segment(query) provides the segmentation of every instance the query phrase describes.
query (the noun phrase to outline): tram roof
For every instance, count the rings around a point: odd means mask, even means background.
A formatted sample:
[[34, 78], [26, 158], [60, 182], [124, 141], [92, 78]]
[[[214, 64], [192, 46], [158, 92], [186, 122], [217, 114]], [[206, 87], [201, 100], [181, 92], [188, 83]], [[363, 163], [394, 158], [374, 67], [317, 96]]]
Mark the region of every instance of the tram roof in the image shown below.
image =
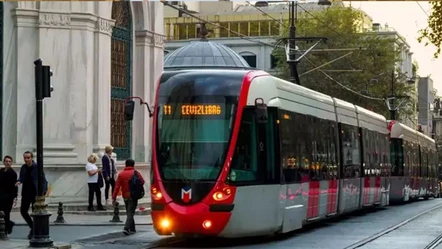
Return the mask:
[[392, 126], [391, 124], [390, 132], [390, 136], [393, 138], [399, 138], [404, 140], [407, 141], [421, 144], [431, 148], [435, 149], [435, 140], [426, 135], [407, 126], [397, 121], [393, 121], [389, 120], [388, 122], [395, 122]]

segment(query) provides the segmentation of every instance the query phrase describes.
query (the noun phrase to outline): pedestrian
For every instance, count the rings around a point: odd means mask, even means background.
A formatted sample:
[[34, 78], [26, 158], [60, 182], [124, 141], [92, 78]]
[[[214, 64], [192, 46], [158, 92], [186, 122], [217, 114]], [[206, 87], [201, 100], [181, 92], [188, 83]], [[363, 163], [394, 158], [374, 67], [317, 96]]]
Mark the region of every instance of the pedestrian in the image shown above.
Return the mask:
[[15, 223], [10, 220], [10, 215], [12, 208], [16, 206], [17, 201], [18, 189], [15, 185], [17, 181], [17, 176], [16, 172], [12, 169], [12, 165], [13, 161], [12, 156], [6, 155], [3, 160], [4, 168], [0, 169], [0, 211], [3, 211], [5, 215], [4, 217], [6, 229], [8, 234], [11, 234]]
[[105, 180], [105, 198], [106, 204], [110, 204], [109, 195], [109, 190], [111, 186], [111, 192], [111, 196], [114, 191], [115, 187], [115, 183], [116, 175], [117, 172], [114, 159], [112, 157], [112, 153], [114, 148], [109, 145], [105, 147], [105, 153], [102, 158], [103, 176]]
[[[23, 152], [24, 164], [22, 165], [20, 171], [18, 180], [16, 186], [22, 185], [21, 201], [20, 212], [22, 216], [30, 228], [30, 231], [28, 235], [28, 239], [31, 239], [33, 235], [33, 221], [28, 213], [30, 206], [33, 212], [36, 199], [38, 186], [37, 187], [37, 169], [38, 165], [34, 162], [33, 157], [33, 153], [29, 151]], [[40, 192], [43, 197], [46, 193], [48, 184], [42, 167], [40, 167], [40, 177], [38, 180], [41, 184], [42, 188]]]
[[98, 158], [97, 154], [92, 153], [88, 158], [88, 162], [85, 167], [88, 175], [88, 185], [89, 193], [88, 200], [89, 204], [88, 209], [90, 211], [95, 211], [93, 204], [94, 194], [96, 195], [97, 209], [97, 210], [104, 211], [106, 210], [103, 206], [101, 202], [101, 189], [103, 186], [103, 178], [101, 177], [102, 171], [95, 164]]
[[141, 185], [144, 185], [145, 181], [139, 172], [134, 169], [135, 163], [134, 159], [127, 159], [125, 163], [125, 167], [123, 171], [118, 175], [116, 182], [116, 186], [112, 196], [114, 206], [115, 204], [117, 195], [121, 188], [121, 190], [125, 205], [126, 211], [126, 222], [124, 227], [123, 232], [126, 235], [132, 234], [136, 232], [134, 217], [135, 213], [138, 203], [138, 198], [132, 198], [131, 193], [130, 183], [135, 173], [138, 177], [139, 181]]

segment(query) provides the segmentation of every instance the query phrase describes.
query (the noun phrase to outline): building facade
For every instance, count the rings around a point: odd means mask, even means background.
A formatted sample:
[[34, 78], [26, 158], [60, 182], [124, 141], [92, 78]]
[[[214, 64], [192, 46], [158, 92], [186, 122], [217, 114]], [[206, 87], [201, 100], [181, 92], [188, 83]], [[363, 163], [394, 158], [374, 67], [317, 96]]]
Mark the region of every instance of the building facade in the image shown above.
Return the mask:
[[134, 122], [124, 122], [124, 102], [127, 97], [135, 95], [152, 104], [155, 86], [162, 71], [164, 50], [163, 19], [163, 4], [158, 2], [27, 2], [0, 2], [2, 27], [1, 59], [2, 121], [2, 155], [12, 155], [18, 165], [23, 162], [22, 155], [24, 151], [35, 151], [36, 147], [35, 121], [36, 115], [34, 77], [34, 61], [39, 58], [53, 70], [52, 83], [54, 90], [52, 97], [44, 100], [44, 152], [45, 170], [54, 195], [82, 196], [86, 194], [84, 167], [89, 153], [102, 153], [106, 145], [113, 144], [118, 161], [131, 157], [139, 162], [146, 163], [150, 158], [150, 142], [151, 121], [143, 106], [136, 106]]
[[423, 133], [431, 137], [433, 130], [433, 113], [432, 111], [435, 98], [434, 94], [433, 81], [430, 77], [421, 77], [418, 82], [418, 123]]

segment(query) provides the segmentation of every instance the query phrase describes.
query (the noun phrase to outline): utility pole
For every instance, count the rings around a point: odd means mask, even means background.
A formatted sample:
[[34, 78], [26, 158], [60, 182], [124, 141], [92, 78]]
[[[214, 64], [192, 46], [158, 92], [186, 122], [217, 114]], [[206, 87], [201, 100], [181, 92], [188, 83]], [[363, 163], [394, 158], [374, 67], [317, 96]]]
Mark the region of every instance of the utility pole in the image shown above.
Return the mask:
[[394, 68], [391, 73], [391, 104], [392, 108], [390, 108], [390, 120], [396, 120], [396, 109], [394, 105], [395, 103], [395, 91], [394, 84], [395, 79]]
[[[281, 38], [280, 40], [284, 41], [286, 45], [286, 53], [287, 63], [289, 64], [290, 72], [290, 81], [296, 84], [301, 85], [298, 72], [297, 66], [302, 58], [321, 42], [324, 42], [328, 39], [325, 37], [296, 37], [296, 29], [295, 22], [297, 18], [297, 7], [298, 5], [297, 0], [290, 2], [289, 9], [289, 20], [290, 24], [289, 31], [289, 38]], [[308, 42], [312, 42], [317, 41], [302, 53], [298, 58], [296, 55], [296, 40]], [[328, 6], [332, 3], [327, 0], [318, 0], [318, 5], [324, 5]], [[278, 42], [274, 45], [276, 46], [280, 43]]]
[[[391, 74], [391, 85], [390, 87], [391, 91], [390, 95], [386, 100], [387, 105], [390, 112], [390, 120], [396, 120], [396, 114], [399, 107], [404, 103], [406, 99], [410, 98], [410, 96], [404, 95], [396, 95], [395, 92], [395, 69], [392, 69]], [[413, 80], [408, 78], [407, 83], [409, 84], [413, 84], [416, 82]], [[396, 98], [397, 99], [402, 99], [396, 106], [395, 102]]]
[[53, 90], [50, 81], [52, 74], [49, 66], [44, 66], [42, 60], [40, 58], [34, 62], [35, 66], [35, 82], [36, 104], [36, 124], [37, 156], [37, 194], [36, 201], [34, 205], [34, 209], [31, 215], [33, 218], [33, 233], [32, 238], [30, 241], [30, 247], [53, 247], [53, 242], [49, 235], [49, 218], [52, 214], [47, 211], [47, 205], [45, 202], [45, 193], [44, 189], [47, 188], [47, 183], [43, 181], [44, 179], [43, 142], [43, 99], [46, 97], [50, 98]]
[[[289, 9], [289, 17], [290, 21], [289, 36], [290, 42], [289, 40], [290, 45], [289, 47], [296, 50], [296, 34], [295, 17], [295, 13], [297, 17], [297, 2], [292, 0], [291, 5], [291, 12]], [[299, 74], [298, 76], [297, 69], [296, 53], [290, 50], [289, 58], [290, 58], [289, 62], [290, 70], [290, 81], [293, 83], [300, 85]]]

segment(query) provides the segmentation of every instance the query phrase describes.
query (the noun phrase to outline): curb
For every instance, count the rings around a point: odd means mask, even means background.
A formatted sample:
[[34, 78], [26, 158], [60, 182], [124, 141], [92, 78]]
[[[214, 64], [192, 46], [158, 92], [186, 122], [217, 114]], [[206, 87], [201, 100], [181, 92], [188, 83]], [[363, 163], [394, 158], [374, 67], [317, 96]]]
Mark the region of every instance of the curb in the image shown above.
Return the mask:
[[[63, 226], [86, 226], [84, 227], [91, 226], [124, 226], [124, 222], [110, 222], [106, 223], [68, 223], [60, 224], [52, 223], [48, 224], [52, 227]], [[150, 222], [147, 223], [136, 223], [137, 226], [149, 226], [153, 224]], [[16, 223], [15, 226], [29, 226], [25, 223]]]
[[[105, 211], [97, 211], [93, 212], [89, 211], [64, 211], [63, 214], [66, 215], [77, 215], [96, 216], [112, 216], [114, 215], [114, 211], [112, 210], [107, 210]], [[146, 216], [151, 214], [151, 210], [149, 209], [148, 209], [141, 211], [137, 210], [135, 213], [135, 215], [140, 216]], [[121, 215], [126, 215], [127, 212], [124, 210], [120, 210], [119, 213]], [[53, 215], [57, 215], [57, 212], [51, 212]]]

